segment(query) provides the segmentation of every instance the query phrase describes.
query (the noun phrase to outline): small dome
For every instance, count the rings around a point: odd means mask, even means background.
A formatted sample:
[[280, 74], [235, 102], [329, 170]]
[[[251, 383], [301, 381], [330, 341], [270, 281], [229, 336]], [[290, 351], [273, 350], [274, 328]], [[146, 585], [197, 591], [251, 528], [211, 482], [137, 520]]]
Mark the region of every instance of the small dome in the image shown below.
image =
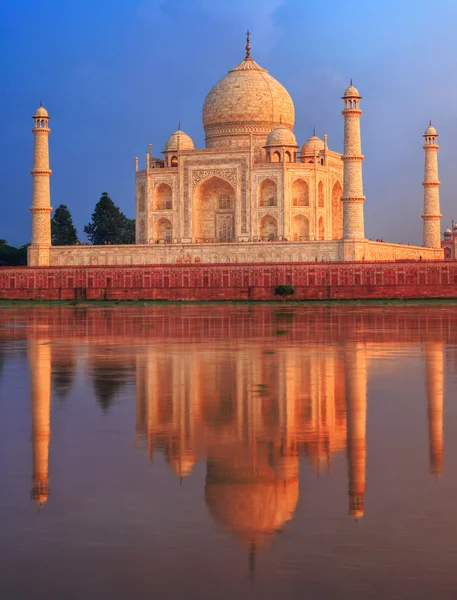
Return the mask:
[[424, 136], [436, 136], [438, 135], [436, 129], [431, 125], [431, 121], [429, 126], [425, 131]]
[[344, 93], [344, 94], [343, 98], [350, 97], [354, 97], [359, 98], [361, 97], [358, 90], [352, 85], [352, 81], [351, 84], [346, 90]]
[[195, 147], [193, 141], [190, 136], [183, 131], [182, 130], [178, 130], [169, 137], [165, 145], [164, 152], [167, 152], [181, 150], [193, 150]]
[[34, 114], [34, 117], [47, 117], [49, 116], [47, 111], [41, 104], [37, 109]]
[[314, 152], [319, 153], [322, 149], [323, 151], [325, 146], [324, 141], [314, 134], [313, 136], [306, 141], [303, 145], [301, 150], [302, 154], [314, 154]]
[[453, 229], [456, 230], [457, 230], [457, 222], [455, 225], [454, 223]]
[[[444, 233], [449, 235], [452, 234], [451, 229], [449, 228], [447, 228]], [[457, 227], [457, 226], [454, 226], [454, 228]]]
[[266, 146], [298, 146], [296, 140], [294, 133], [288, 128], [281, 124], [280, 126], [273, 129], [268, 136]]

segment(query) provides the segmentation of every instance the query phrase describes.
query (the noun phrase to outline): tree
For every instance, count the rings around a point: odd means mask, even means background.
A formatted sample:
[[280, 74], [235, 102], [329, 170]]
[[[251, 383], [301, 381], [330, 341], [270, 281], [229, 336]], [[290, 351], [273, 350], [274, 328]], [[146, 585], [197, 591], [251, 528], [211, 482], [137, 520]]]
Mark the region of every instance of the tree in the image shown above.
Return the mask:
[[62, 204], [57, 207], [51, 220], [51, 234], [52, 244], [58, 246], [74, 245], [78, 243], [77, 231], [73, 224], [72, 218], [71, 214], [66, 205]]
[[130, 228], [129, 221], [112, 200], [106, 192], [103, 192], [99, 201], [98, 201], [92, 214], [92, 221], [84, 227], [84, 231], [91, 243], [96, 245], [111, 244], [120, 244], [129, 243], [124, 241]]
[[134, 244], [135, 242], [135, 219], [132, 219], [126, 218], [126, 222], [124, 230], [123, 239], [122, 243], [125, 244]]
[[24, 245], [19, 248], [14, 247], [7, 244], [0, 244], [0, 266], [23, 266], [27, 265], [27, 249], [29, 244]]
[[289, 296], [296, 294], [295, 293], [295, 287], [289, 284], [280, 284], [282, 285], [277, 285], [274, 289], [274, 295], [282, 297], [284, 301], [288, 295]]

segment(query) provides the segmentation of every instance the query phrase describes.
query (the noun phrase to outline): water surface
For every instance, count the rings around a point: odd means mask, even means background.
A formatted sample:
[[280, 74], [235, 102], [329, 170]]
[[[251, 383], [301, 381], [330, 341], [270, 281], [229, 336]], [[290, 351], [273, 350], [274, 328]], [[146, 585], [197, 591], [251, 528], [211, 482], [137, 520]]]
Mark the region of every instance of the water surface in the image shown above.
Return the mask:
[[68, 307], [1, 309], [0, 324], [0, 598], [109, 600], [155, 598], [191, 600], [297, 598], [454, 598], [457, 591], [457, 310], [451, 306], [349, 306], [229, 305], [225, 304], [97, 308]]

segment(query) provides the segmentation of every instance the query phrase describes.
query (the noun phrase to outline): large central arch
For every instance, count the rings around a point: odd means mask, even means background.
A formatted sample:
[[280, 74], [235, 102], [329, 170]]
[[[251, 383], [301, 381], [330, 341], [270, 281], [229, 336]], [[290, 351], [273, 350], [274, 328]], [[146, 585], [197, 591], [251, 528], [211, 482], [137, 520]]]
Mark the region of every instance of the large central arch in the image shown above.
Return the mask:
[[214, 241], [228, 242], [235, 240], [235, 205], [236, 196], [235, 191], [231, 184], [215, 175], [205, 180], [195, 187], [193, 194], [193, 237], [197, 242]]

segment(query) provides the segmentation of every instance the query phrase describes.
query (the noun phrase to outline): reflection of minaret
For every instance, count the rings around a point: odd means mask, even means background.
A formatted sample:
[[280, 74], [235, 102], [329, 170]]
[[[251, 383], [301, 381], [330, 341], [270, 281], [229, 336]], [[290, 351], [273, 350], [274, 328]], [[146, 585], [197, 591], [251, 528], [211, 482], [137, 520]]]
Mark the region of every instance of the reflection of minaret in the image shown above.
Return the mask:
[[429, 440], [430, 462], [431, 472], [436, 476], [441, 476], [443, 469], [443, 361], [443, 342], [435, 341], [437, 342], [427, 342], [425, 349], [428, 414]]
[[346, 393], [347, 411], [347, 446], [349, 477], [349, 514], [356, 519], [361, 518], [364, 513], [364, 501], [366, 470], [366, 418], [367, 400], [366, 396], [367, 380], [366, 351], [363, 345], [357, 343], [346, 347], [345, 354]]
[[51, 384], [51, 345], [41, 342], [32, 342], [29, 352], [31, 379], [32, 417], [33, 477], [32, 497], [40, 506], [48, 500], [48, 464], [50, 433]]

